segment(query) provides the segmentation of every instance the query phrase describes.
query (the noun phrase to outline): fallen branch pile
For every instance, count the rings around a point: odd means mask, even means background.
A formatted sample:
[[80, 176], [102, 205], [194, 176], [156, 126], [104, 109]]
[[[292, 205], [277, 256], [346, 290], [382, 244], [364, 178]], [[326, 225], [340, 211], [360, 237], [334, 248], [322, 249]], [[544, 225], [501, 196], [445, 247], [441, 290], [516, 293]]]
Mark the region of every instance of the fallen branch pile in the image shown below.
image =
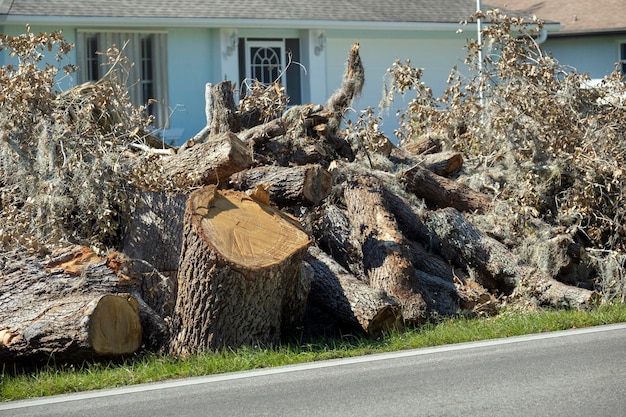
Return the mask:
[[564, 284], [545, 272], [527, 266], [506, 245], [478, 230], [466, 215], [491, 211], [493, 198], [453, 179], [462, 168], [463, 156], [455, 152], [415, 153], [408, 149], [421, 149], [415, 142], [406, 147], [352, 142], [340, 127], [343, 116], [361, 90], [365, 75], [357, 44], [350, 50], [343, 84], [325, 105], [296, 105], [275, 119], [250, 121], [250, 114], [237, 112], [228, 81], [212, 87], [208, 128], [178, 149], [151, 155], [151, 161], [158, 169], [142, 188], [132, 189], [135, 210], [125, 226], [116, 252], [103, 259], [77, 245], [53, 253], [26, 258], [15, 252], [4, 252], [0, 259], [0, 360], [36, 357], [53, 353], [66, 357], [126, 354], [139, 348], [162, 349], [176, 355], [221, 348], [274, 343], [304, 324], [306, 332], [356, 331], [375, 338], [389, 330], [463, 312], [494, 313], [496, 305], [514, 297], [533, 298], [539, 305], [585, 309], [598, 299], [592, 290]]

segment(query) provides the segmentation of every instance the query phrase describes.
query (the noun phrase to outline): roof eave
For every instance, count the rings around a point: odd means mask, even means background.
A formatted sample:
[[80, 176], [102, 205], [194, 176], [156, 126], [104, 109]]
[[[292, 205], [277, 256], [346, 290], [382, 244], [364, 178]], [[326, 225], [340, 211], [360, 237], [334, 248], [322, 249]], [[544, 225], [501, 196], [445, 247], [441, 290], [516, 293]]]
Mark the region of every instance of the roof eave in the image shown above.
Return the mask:
[[581, 30], [575, 30], [577, 31], [569, 30], [565, 30], [554, 33], [549, 36], [552, 38], [580, 37], [593, 36], [601, 36], [614, 35], [621, 36], [626, 34], [626, 27], [622, 28], [599, 29]]
[[5, 15], [0, 17], [0, 23], [15, 24], [27, 24], [102, 27], [125, 27], [132, 26], [138, 28], [164, 27], [173, 28], [267, 28], [294, 29], [310, 28], [321, 29], [339, 29], [356, 30], [360, 29], [375, 30], [414, 30], [437, 31], [455, 31], [464, 26], [460, 23], [446, 22], [404, 22], [358, 21], [312, 20], [258, 19], [172, 18], [143, 18], [121, 17], [81, 17], [59, 16]]

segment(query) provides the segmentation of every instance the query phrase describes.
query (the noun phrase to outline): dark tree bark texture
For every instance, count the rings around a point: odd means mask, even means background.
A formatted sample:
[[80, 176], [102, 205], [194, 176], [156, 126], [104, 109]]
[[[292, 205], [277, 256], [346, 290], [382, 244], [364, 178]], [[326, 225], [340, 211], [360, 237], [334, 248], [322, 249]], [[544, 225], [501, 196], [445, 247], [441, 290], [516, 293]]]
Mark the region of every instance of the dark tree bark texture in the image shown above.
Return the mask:
[[173, 354], [182, 355], [208, 350], [247, 345], [268, 345], [278, 342], [282, 331], [302, 318], [310, 283], [304, 282], [301, 268], [302, 258], [309, 244], [309, 238], [294, 221], [269, 206], [254, 200], [244, 193], [229, 191], [220, 192], [213, 186], [208, 186], [191, 193], [186, 207], [182, 250], [178, 276], [178, 297], [173, 319], [170, 350]]

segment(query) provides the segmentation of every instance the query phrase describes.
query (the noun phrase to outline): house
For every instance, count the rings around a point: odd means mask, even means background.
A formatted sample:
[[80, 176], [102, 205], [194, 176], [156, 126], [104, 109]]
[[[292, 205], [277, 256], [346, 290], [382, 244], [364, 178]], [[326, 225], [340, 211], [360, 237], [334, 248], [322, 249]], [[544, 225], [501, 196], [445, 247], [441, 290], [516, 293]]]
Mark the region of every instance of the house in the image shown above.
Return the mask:
[[[270, 82], [280, 78], [290, 97], [290, 104], [323, 103], [341, 83], [347, 54], [352, 44], [358, 40], [367, 77], [363, 93], [354, 106], [357, 110], [377, 106], [382, 96], [383, 78], [395, 59], [410, 60], [413, 65], [424, 69], [423, 81], [438, 95], [442, 93], [452, 66], [462, 65], [467, 38], [476, 37], [476, 24], [468, 26], [460, 33], [460, 23], [474, 13], [477, 4], [471, 0], [394, 0], [380, 1], [324, 0], [315, 2], [299, 0], [282, 0], [270, 2], [255, 0], [210, 1], [186, 0], [175, 1], [165, 0], [80, 0], [0, 0], [0, 31], [12, 35], [24, 33], [27, 23], [35, 33], [62, 30], [65, 38], [76, 45], [68, 59], [81, 68], [73, 77], [62, 80], [62, 88], [98, 78], [104, 71], [98, 51], [104, 51], [113, 44], [125, 47], [124, 52], [135, 64], [131, 94], [135, 104], [146, 103], [150, 97], [160, 101], [151, 109], [166, 141], [179, 144], [205, 127], [205, 85], [228, 79], [240, 86], [253, 79]], [[390, 137], [397, 124], [393, 109], [385, 118], [382, 128]], [[11, 59], [5, 54], [0, 54], [0, 66]]]
[[592, 1], [582, 0], [494, 0], [489, 3], [504, 8], [510, 8], [525, 14], [535, 15], [541, 18], [559, 22], [563, 27], [560, 31], [550, 32], [542, 47], [545, 51], [549, 52], [562, 64], [571, 67], [580, 73], [588, 73], [592, 79], [599, 79], [612, 72], [617, 64], [621, 66], [622, 73], [626, 75], [626, 2], [622, 0], [596, 0]]

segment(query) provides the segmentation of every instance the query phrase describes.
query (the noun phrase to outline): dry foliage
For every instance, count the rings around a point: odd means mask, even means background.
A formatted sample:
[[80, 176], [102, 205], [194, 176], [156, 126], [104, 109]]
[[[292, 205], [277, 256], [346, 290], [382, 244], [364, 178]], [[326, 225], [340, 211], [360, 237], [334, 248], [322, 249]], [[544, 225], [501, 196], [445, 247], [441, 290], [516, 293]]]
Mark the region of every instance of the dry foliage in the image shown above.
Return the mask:
[[281, 115], [288, 105], [288, 97], [283, 86], [279, 82], [275, 81], [266, 85], [255, 79], [247, 88], [247, 94], [240, 100], [239, 111], [242, 113], [250, 112], [256, 110], [259, 112], [259, 119], [264, 122], [271, 120]]
[[[129, 101], [126, 88], [120, 83], [124, 62], [118, 50], [113, 48], [108, 51], [111, 71], [98, 82], [81, 85], [65, 92], [56, 90], [57, 67], [43, 63], [43, 52], [56, 51], [56, 60], [60, 63], [73, 47], [62, 38], [61, 32], [34, 34], [27, 29], [27, 33], [16, 37], [0, 33], [0, 50], [6, 50], [17, 63], [0, 68], [0, 214], [2, 221], [0, 228], [0, 249], [5, 250], [18, 248], [40, 250], [60, 242], [77, 242], [103, 249], [112, 246], [117, 242], [122, 222], [132, 203], [126, 192], [128, 184], [133, 181], [133, 166], [124, 163], [122, 156], [129, 144], [141, 140], [139, 134], [149, 123], [142, 110], [133, 108]], [[75, 70], [68, 65], [64, 70], [68, 74]]]
[[[590, 86], [588, 76], [563, 66], [542, 50], [535, 40], [542, 21], [508, 17], [494, 10], [479, 16], [491, 22], [483, 30], [484, 45], [471, 40], [467, 46], [468, 75], [454, 67], [444, 95], [437, 98], [421, 80], [422, 70], [412, 67], [410, 62], [396, 61], [389, 70], [381, 107], [387, 107], [396, 94], [416, 94], [399, 115], [402, 125], [396, 133], [402, 145], [422, 135], [436, 135], [444, 148], [462, 151], [467, 161], [460, 180], [495, 197], [494, 213], [472, 217], [472, 222], [512, 247], [530, 247], [538, 240], [565, 233], [587, 246], [586, 266], [595, 273], [596, 284], [607, 300], [624, 300], [626, 292], [625, 278], [626, 214], [624, 160], [626, 154], [625, 117], [626, 85], [617, 69], [597, 86]], [[35, 35], [29, 32], [19, 37], [0, 35], [0, 47], [16, 58], [17, 63], [0, 69], [0, 250], [23, 248], [38, 249], [64, 241], [78, 242], [102, 249], [114, 246], [132, 204], [125, 190], [132, 184], [148, 186], [159, 177], [159, 155], [148, 152], [128, 154], [132, 144], [142, 143], [151, 124], [143, 109], [132, 108], [125, 87], [124, 66], [128, 64], [115, 47], [107, 51], [113, 70], [103, 79], [62, 93], [55, 90], [56, 67], [42, 64], [43, 51], [56, 52], [59, 63], [72, 47], [57, 33]], [[240, 104], [241, 112], [257, 110], [261, 120], [270, 120], [284, 111], [288, 101], [283, 88], [277, 82], [266, 86], [255, 82]], [[363, 155], [387, 145], [378, 127], [381, 119], [369, 108], [345, 128], [345, 135]], [[483, 59], [477, 62], [482, 47]]]
[[[622, 75], [617, 69], [596, 86], [591, 86], [589, 77], [561, 64], [541, 49], [534, 39], [544, 24], [536, 19], [526, 20], [501, 14], [497, 9], [478, 16], [491, 22], [483, 30], [483, 46], [472, 40], [467, 44], [469, 76], [454, 68], [451, 72], [445, 94], [437, 99], [420, 80], [422, 71], [396, 61], [391, 69], [382, 106], [386, 106], [394, 95], [414, 91], [416, 96], [400, 114], [401, 127], [397, 133], [401, 143], [435, 132], [445, 148], [462, 151], [468, 162], [460, 180], [494, 196], [498, 204], [490, 216], [474, 217], [474, 221], [487, 231], [513, 247], [548, 238], [557, 233], [568, 234], [590, 248], [586, 262], [597, 272], [596, 282], [605, 297], [624, 299], [623, 252], [626, 246], [626, 214], [624, 162], [626, 151], [626, 86]], [[484, 59], [479, 62], [480, 48]]]

